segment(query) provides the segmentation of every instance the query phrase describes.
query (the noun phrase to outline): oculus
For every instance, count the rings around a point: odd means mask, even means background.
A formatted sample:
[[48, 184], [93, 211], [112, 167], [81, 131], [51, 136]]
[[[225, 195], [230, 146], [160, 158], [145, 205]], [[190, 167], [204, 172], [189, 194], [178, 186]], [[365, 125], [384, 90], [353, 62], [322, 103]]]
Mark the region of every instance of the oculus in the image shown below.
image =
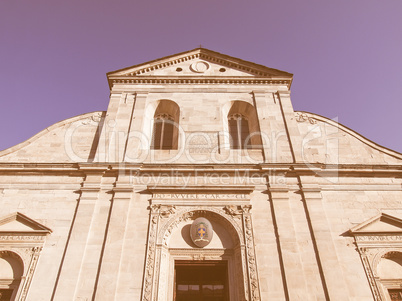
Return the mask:
[[190, 65], [190, 69], [194, 72], [199, 73], [203, 73], [209, 69], [209, 64], [206, 62], [202, 61], [198, 61], [196, 62], [195, 62]]
[[201, 248], [207, 246], [210, 242], [212, 240], [213, 232], [212, 224], [206, 218], [200, 217], [196, 219], [195, 219], [191, 226], [190, 231], [190, 235], [193, 242], [196, 246]]

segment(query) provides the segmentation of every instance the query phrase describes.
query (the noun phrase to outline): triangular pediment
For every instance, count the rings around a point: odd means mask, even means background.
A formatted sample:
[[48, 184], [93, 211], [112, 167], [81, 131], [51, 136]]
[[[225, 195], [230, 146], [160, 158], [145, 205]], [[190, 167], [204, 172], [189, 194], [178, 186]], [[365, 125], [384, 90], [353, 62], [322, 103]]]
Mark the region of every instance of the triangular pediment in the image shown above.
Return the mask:
[[34, 220], [18, 212], [16, 212], [0, 219], [0, 232], [18, 232], [18, 233], [22, 232], [27, 233], [25, 232], [40, 233], [48, 233], [52, 232], [50, 229]]
[[159, 78], [178, 78], [182, 77], [193, 78], [201, 77], [216, 78], [244, 78], [251, 79], [255, 78], [262, 79], [282, 79], [290, 82], [293, 75], [289, 73], [229, 56], [203, 48], [198, 48], [193, 50], [177, 54], [141, 64], [114, 71], [107, 74], [109, 80], [120, 78], [148, 78], [152, 77]]
[[402, 233], [402, 220], [396, 217], [383, 213], [382, 213], [350, 229], [351, 234], [356, 235], [363, 234], [367, 235], [368, 234], [377, 234], [398, 233]]

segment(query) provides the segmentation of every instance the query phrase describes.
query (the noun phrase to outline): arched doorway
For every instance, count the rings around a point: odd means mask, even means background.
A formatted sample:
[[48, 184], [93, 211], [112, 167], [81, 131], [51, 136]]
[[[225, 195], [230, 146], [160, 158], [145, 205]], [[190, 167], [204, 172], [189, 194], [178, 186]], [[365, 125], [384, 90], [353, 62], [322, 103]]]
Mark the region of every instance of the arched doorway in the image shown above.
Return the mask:
[[[151, 214], [146, 267], [144, 278], [143, 296], [142, 300], [178, 301], [185, 300], [214, 301], [251, 300], [260, 300], [254, 253], [254, 248], [251, 227], [251, 217], [242, 211], [236, 216], [230, 215], [222, 208], [192, 208], [186, 207], [176, 210], [173, 205], [167, 210], [166, 206], [155, 206], [153, 214]], [[212, 225], [214, 234], [210, 243], [206, 246], [201, 248], [196, 246], [191, 240], [189, 231], [192, 223], [198, 217], [206, 218]]]
[[389, 251], [382, 255], [378, 263], [377, 268], [377, 274], [378, 280], [382, 289], [385, 300], [396, 301], [402, 301], [402, 253], [398, 251]]
[[10, 301], [15, 300], [21, 281], [23, 274], [23, 263], [21, 259], [18, 255], [13, 252], [7, 251], [1, 251], [0, 254], [0, 301]]
[[[181, 301], [188, 295], [192, 295], [191, 300], [220, 300], [224, 301], [233, 300], [241, 300], [244, 294], [243, 273], [241, 262], [241, 239], [231, 223], [223, 216], [215, 212], [207, 210], [195, 210], [187, 213], [186, 217], [172, 223], [173, 227], [167, 228], [164, 236], [164, 249], [166, 256], [165, 268], [161, 265], [161, 269], [167, 268], [169, 272], [164, 278], [160, 278], [161, 283], [168, 282], [167, 300]], [[190, 230], [192, 222], [199, 217], [205, 218], [211, 222], [214, 234], [210, 243], [204, 248], [197, 247], [192, 241], [190, 237]]]

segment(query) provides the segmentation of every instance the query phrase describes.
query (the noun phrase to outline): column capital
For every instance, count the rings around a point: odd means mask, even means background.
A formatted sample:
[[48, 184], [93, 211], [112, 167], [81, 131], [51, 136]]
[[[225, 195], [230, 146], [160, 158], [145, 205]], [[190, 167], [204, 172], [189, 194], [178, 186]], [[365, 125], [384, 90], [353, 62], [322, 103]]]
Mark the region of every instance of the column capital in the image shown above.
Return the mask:
[[265, 90], [253, 90], [252, 93], [256, 96], [260, 96], [264, 95], [271, 94], [269, 91]]
[[278, 90], [277, 93], [281, 96], [290, 96], [291, 92], [290, 90]]
[[288, 193], [289, 191], [289, 187], [286, 185], [271, 184], [269, 187], [269, 191], [272, 192], [279, 192]]
[[321, 188], [319, 185], [313, 184], [303, 184], [301, 188], [302, 191], [306, 199], [307, 200], [318, 199], [322, 199]]

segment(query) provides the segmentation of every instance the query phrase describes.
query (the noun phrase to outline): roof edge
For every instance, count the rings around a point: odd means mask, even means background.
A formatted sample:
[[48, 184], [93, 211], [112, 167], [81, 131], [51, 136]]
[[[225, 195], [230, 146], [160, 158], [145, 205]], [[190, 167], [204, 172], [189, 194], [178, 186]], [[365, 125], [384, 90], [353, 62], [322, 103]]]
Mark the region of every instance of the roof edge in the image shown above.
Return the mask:
[[333, 126], [338, 126], [344, 131], [357, 139], [367, 145], [379, 151], [387, 154], [388, 155], [392, 156], [397, 159], [401, 159], [402, 161], [402, 153], [383, 146], [369, 139], [357, 132], [344, 125], [329, 118], [318, 114], [305, 111], [295, 111], [295, 113], [305, 113], [311, 115], [311, 117], [319, 121], [324, 122]]
[[267, 69], [284, 74], [292, 78], [293, 74], [288, 72], [273, 68], [268, 67], [260, 64], [238, 58], [218, 52], [210, 50], [206, 48], [196, 48], [194, 49], [174, 54], [153, 60], [123, 68], [112, 71], [106, 73], [107, 79], [111, 75], [115, 73], [134, 68], [137, 68], [143, 66], [151, 66], [156, 63], [160, 61], [165, 61], [171, 59], [175, 57], [179, 57], [184, 55], [193, 53], [194, 54], [206, 54], [218, 56], [229, 61], [235, 62], [239, 64], [251, 65], [255, 68], [260, 69]]
[[86, 113], [80, 115], [74, 116], [60, 121], [53, 124], [39, 132], [22, 142], [10, 147], [0, 151], [0, 157], [2, 157], [9, 154], [21, 149], [28, 145], [32, 143], [49, 132], [70, 123], [72, 123], [81, 119], [87, 118], [92, 116], [97, 113], [101, 113], [102, 114], [106, 111], [96, 111], [92, 112]]

